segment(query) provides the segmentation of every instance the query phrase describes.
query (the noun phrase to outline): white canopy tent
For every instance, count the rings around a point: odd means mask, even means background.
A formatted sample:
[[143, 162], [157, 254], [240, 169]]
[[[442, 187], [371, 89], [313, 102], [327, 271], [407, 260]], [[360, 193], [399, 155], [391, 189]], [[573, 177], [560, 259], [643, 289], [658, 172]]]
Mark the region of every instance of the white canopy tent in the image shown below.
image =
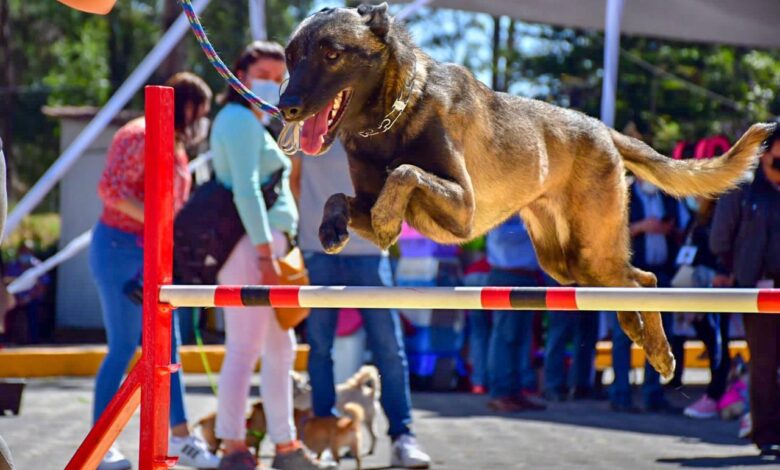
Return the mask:
[[552, 25], [605, 31], [604, 68], [604, 79], [602, 89], [601, 118], [607, 125], [613, 126], [614, 122], [620, 35], [625, 34], [695, 42], [717, 43], [764, 48], [780, 47], [780, 36], [777, 23], [780, 18], [780, 0], [628, 0], [520, 0], [434, 0], [430, 6], [489, 13], [493, 15], [504, 15], [521, 20]]
[[[620, 31], [625, 34], [695, 42], [718, 43], [766, 48], [780, 47], [780, 33], [778, 29], [780, 18], [780, 1], [776, 0], [629, 0], [625, 3]], [[605, 30], [605, 15], [607, 0], [434, 0], [431, 6], [482, 12], [494, 15], [505, 15], [524, 21], [587, 29]]]

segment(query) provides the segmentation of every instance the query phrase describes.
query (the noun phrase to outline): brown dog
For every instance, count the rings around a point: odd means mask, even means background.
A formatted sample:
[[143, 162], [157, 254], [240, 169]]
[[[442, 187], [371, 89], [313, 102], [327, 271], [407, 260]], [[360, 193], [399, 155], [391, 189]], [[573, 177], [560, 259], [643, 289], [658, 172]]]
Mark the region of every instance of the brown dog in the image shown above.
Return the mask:
[[376, 367], [369, 365], [364, 365], [349, 379], [336, 387], [337, 402], [336, 407], [340, 412], [345, 413], [347, 403], [353, 402], [359, 404], [363, 411], [363, 419], [361, 420], [365, 425], [370, 437], [370, 444], [368, 454], [372, 456], [375, 450], [377, 438], [374, 427], [374, 422], [379, 406], [379, 401], [381, 394], [379, 375]]
[[[327, 200], [319, 233], [323, 247], [332, 254], [341, 250], [348, 241], [347, 227], [385, 249], [397, 240], [404, 220], [423, 234], [440, 243], [460, 244], [479, 236], [517, 213], [527, 226], [542, 268], [563, 285], [618, 287], [656, 287], [655, 275], [632, 267], [627, 219], [628, 192], [625, 176], [626, 168], [673, 196], [713, 196], [734, 187], [756, 163], [762, 143], [773, 130], [773, 124], [754, 124], [726, 155], [716, 159], [675, 161], [662, 155], [640, 141], [615, 132], [596, 119], [540, 101], [494, 92], [478, 81], [463, 66], [438, 63], [415, 46], [408, 32], [387, 13], [387, 5], [325, 9], [306, 19], [293, 34], [286, 49], [290, 79], [279, 105], [287, 122], [302, 122], [301, 147], [309, 155], [322, 155], [339, 136], [347, 149], [355, 197], [337, 194]], [[653, 367], [667, 377], [673, 373], [674, 361], [657, 312], [618, 312], [619, 322], [630, 338], [644, 348]]]
[[[302, 424], [311, 414], [311, 387], [306, 377], [292, 370], [291, 375], [293, 386], [294, 421], [298, 430], [302, 429]], [[254, 448], [258, 456], [259, 449], [262, 439], [266, 433], [266, 420], [262, 400], [259, 400], [252, 405], [251, 411], [247, 419], [246, 443], [248, 447]], [[199, 420], [195, 425], [201, 428], [201, 433], [211, 452], [217, 452], [222, 442], [216, 435], [216, 413], [210, 413]]]
[[315, 417], [308, 419], [304, 425], [303, 438], [305, 446], [320, 458], [322, 454], [326, 449], [330, 450], [336, 462], [340, 462], [340, 450], [344, 447], [349, 447], [351, 454], [355, 459], [358, 470], [362, 469], [361, 454], [361, 426], [364, 416], [364, 410], [358, 403], [351, 402], [344, 404], [344, 417]]
[[[257, 401], [252, 405], [252, 409], [246, 422], [247, 428], [245, 440], [247, 447], [255, 449], [255, 455], [260, 455], [259, 451], [262, 441], [265, 436], [267, 431], [266, 422], [266, 418], [262, 401]], [[199, 420], [196, 424], [201, 429], [201, 433], [211, 452], [217, 452], [221, 444], [221, 439], [217, 438], [215, 431], [216, 417], [216, 413], [212, 413]], [[295, 426], [299, 431], [299, 435], [304, 424], [311, 416], [311, 409], [300, 410], [296, 408], [293, 410]]]

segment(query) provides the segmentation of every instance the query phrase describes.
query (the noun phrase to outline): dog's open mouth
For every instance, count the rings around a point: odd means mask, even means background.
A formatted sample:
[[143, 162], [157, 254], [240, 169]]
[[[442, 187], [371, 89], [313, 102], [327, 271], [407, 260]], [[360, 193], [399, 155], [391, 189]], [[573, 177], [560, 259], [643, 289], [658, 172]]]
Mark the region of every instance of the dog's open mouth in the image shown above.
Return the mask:
[[300, 142], [301, 148], [306, 154], [313, 155], [317, 155], [325, 144], [332, 142], [335, 137], [334, 131], [337, 127], [344, 115], [352, 95], [352, 88], [347, 88], [338, 93], [336, 96], [327, 106], [304, 121]]

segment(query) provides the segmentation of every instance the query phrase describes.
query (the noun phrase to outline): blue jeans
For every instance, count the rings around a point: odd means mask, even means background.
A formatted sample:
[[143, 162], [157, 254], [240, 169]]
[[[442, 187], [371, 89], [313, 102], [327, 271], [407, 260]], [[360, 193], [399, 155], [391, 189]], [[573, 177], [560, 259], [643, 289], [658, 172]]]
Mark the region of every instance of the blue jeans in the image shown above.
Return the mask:
[[[490, 396], [496, 398], [514, 395], [525, 389], [531, 390], [536, 388], [536, 376], [532, 366], [531, 348], [532, 342], [534, 312], [498, 310], [493, 313], [493, 325], [488, 354], [488, 375], [490, 383]], [[487, 282], [489, 286], [508, 286], [521, 287], [538, 286], [539, 282], [535, 277], [518, 275], [511, 272], [494, 269], [490, 274]]]
[[[609, 390], [611, 404], [622, 406], [632, 406], [631, 388], [629, 381], [629, 374], [631, 367], [631, 341], [618, 324], [617, 315], [612, 314], [612, 362], [614, 374], [614, 380]], [[660, 380], [660, 374], [646, 361], [642, 388], [642, 398], [646, 407], [657, 406], [665, 401], [663, 389]], [[672, 329], [672, 314], [662, 314], [662, 318], [664, 329], [668, 338]]]
[[472, 372], [471, 379], [472, 385], [479, 386], [485, 386], [489, 383], [488, 370], [488, 354], [491, 331], [489, 312], [484, 310], [467, 311], [468, 324], [470, 329], [469, 344], [469, 357], [472, 367]]
[[[368, 344], [379, 372], [382, 386], [381, 402], [389, 423], [388, 433], [392, 438], [411, 433], [411, 402], [407, 360], [405, 352], [399, 315], [394, 309], [361, 310]], [[336, 415], [335, 405], [336, 401], [332, 354], [338, 315], [338, 308], [314, 309], [306, 320], [307, 336], [310, 347], [308, 367], [312, 389], [313, 415], [321, 417]], [[393, 282], [389, 259], [382, 256], [337, 256], [320, 253], [305, 253], [305, 260], [311, 283], [315, 285], [378, 286], [391, 286]]]
[[703, 341], [709, 357], [709, 365], [711, 378], [706, 390], [707, 397], [718, 400], [723, 396], [727, 388], [729, 374], [731, 366], [731, 360], [728, 347], [729, 343], [729, 334], [731, 315], [726, 313], [719, 314], [707, 314], [693, 322], [693, 326], [699, 339]]
[[566, 345], [571, 338], [573, 345], [573, 359], [570, 371], [568, 385], [584, 390], [593, 388], [594, 374], [595, 348], [598, 334], [599, 320], [598, 312], [549, 312], [548, 332], [545, 349], [544, 373], [545, 377], [545, 391], [554, 394], [564, 394], [568, 392], [564, 360]]
[[[107, 337], [108, 352], [101, 365], [95, 380], [95, 395], [93, 409], [93, 423], [98, 419], [119, 388], [124, 375], [140, 341], [142, 326], [142, 308], [130, 300], [123, 292], [124, 284], [137, 276], [143, 267], [143, 250], [137, 243], [135, 235], [105, 225], [99, 222], [94, 228], [89, 253], [89, 265], [98, 290]], [[181, 370], [171, 376], [170, 420], [172, 426], [188, 422], [184, 407], [184, 390]], [[179, 363], [178, 348], [180, 340], [178, 314], [174, 310], [172, 329], [172, 363]]]

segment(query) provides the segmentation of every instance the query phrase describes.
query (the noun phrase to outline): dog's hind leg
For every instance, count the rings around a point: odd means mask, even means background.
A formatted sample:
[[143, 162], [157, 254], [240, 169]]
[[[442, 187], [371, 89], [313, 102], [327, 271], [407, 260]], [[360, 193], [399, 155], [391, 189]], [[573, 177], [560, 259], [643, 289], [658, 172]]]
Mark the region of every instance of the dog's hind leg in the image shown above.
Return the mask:
[[[580, 285], [607, 287], [655, 287], [655, 276], [638, 270], [630, 264], [630, 258], [626, 184], [624, 179], [622, 166], [598, 164], [607, 161], [603, 156], [595, 154], [586, 157], [578, 170], [579, 178], [571, 183], [572, 189], [566, 213], [571, 225], [571, 248], [568, 258], [570, 271]], [[664, 376], [672, 375], [675, 365], [670, 346], [665, 336], [659, 312], [642, 312], [641, 317], [638, 312], [624, 311], [618, 313], [619, 325], [633, 341], [642, 346], [651, 365]], [[594, 191], [593, 182], [598, 182], [600, 188]]]
[[[415, 227], [425, 235], [435, 239], [469, 240], [471, 236], [474, 211], [474, 200], [471, 188], [458, 181], [459, 178], [446, 179], [426, 171], [414, 165], [402, 164], [390, 172], [379, 196], [371, 211], [372, 227], [379, 246], [384, 249], [389, 247], [397, 240], [413, 193], [415, 197], [415, 208], [421, 209], [432, 222], [423, 227]], [[467, 180], [468, 176], [464, 172], [460, 179]]]
[[[562, 285], [574, 284], [575, 280], [569, 271], [569, 267], [573, 258], [577, 257], [577, 241], [571, 242], [571, 228], [563, 216], [564, 212], [561, 206], [553, 203], [554, 199], [547, 199], [534, 202], [519, 212], [523, 219], [529, 232], [540, 265], [544, 271]], [[643, 342], [642, 322], [638, 312], [618, 312], [617, 316], [621, 327], [633, 341], [641, 346]], [[597, 280], [589, 279], [587, 285], [602, 285]], [[580, 282], [584, 280], [580, 275]]]
[[525, 226], [532, 241], [538, 261], [543, 270], [557, 282], [562, 285], [569, 285], [575, 283], [568, 271], [566, 256], [559, 236], [560, 232], [568, 229], [556, 228], [556, 221], [552, 214], [543, 203], [535, 202], [520, 211], [519, 215], [523, 219]]
[[[665, 376], [672, 376], [675, 366], [675, 360], [668, 343], [662, 322], [662, 318], [660, 312], [640, 312], [643, 321], [645, 342], [642, 346], [646, 353], [647, 359], [658, 372]], [[649, 288], [653, 288], [657, 287], [657, 280], [655, 275], [641, 270], [632, 266], [630, 269], [630, 274], [637, 284], [643, 287]]]

